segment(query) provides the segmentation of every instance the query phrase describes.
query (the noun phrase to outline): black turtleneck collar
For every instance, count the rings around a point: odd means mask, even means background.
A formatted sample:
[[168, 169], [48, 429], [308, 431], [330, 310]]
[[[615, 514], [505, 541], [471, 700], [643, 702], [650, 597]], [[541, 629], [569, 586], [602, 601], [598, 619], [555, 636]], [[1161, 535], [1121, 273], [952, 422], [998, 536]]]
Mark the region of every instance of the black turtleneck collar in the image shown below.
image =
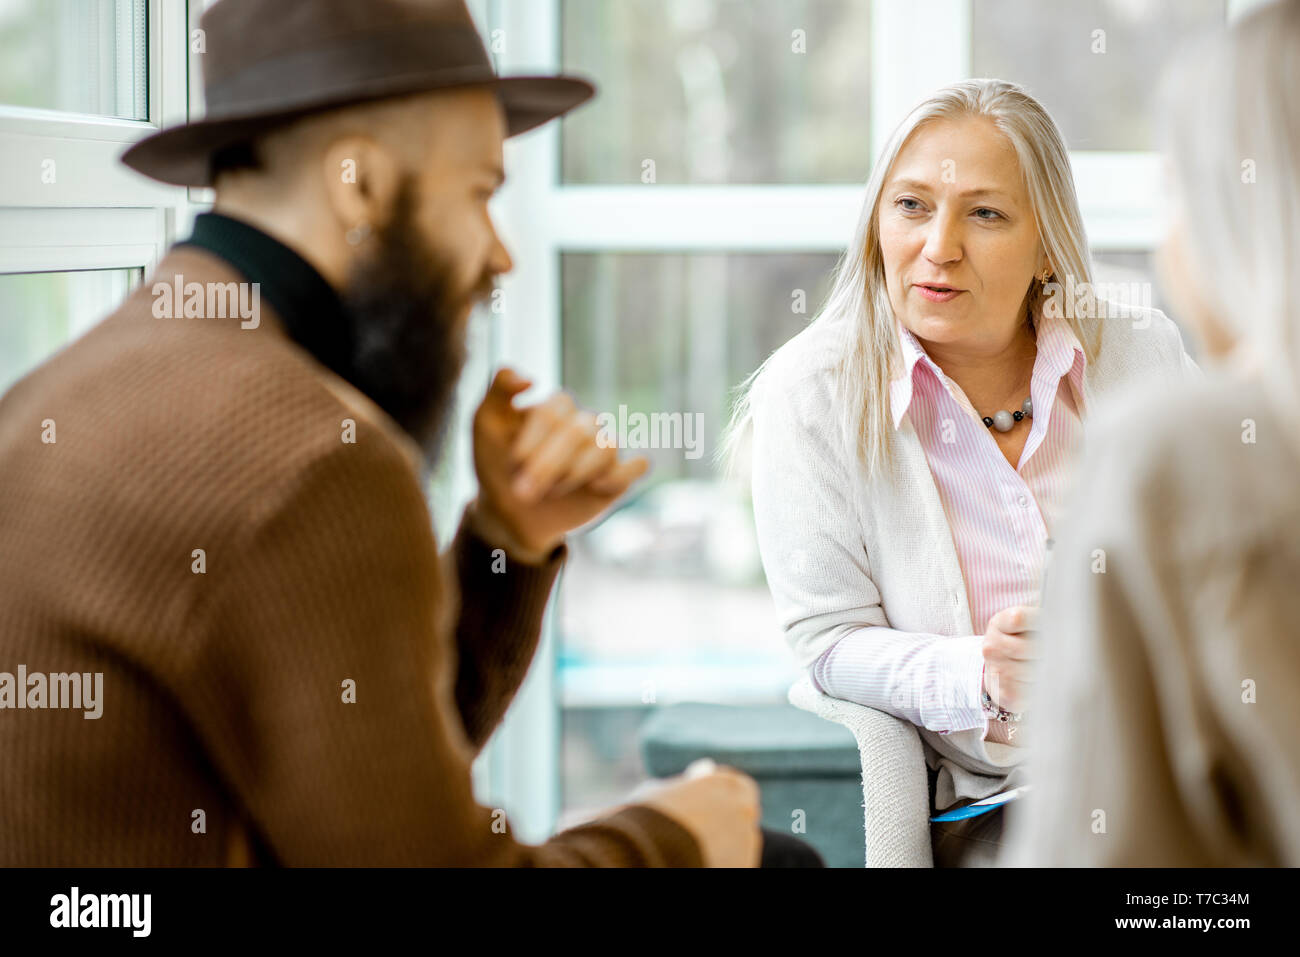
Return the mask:
[[216, 212], [206, 212], [197, 216], [191, 236], [176, 245], [201, 247], [224, 259], [251, 282], [258, 283], [260, 293], [276, 311], [288, 335], [327, 367], [346, 378], [352, 351], [351, 333], [338, 292], [309, 262], [287, 245], [243, 221]]

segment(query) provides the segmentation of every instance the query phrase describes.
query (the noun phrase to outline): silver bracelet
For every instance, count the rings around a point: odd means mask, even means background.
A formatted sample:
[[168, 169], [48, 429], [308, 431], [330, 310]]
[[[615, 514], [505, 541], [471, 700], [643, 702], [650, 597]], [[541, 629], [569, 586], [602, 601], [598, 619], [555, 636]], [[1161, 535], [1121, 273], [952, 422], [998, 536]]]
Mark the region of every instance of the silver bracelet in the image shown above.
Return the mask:
[[994, 704], [987, 690], [982, 688], [981, 693], [982, 707], [984, 714], [1001, 722], [1020, 722], [1022, 718], [1022, 712], [1010, 712]]

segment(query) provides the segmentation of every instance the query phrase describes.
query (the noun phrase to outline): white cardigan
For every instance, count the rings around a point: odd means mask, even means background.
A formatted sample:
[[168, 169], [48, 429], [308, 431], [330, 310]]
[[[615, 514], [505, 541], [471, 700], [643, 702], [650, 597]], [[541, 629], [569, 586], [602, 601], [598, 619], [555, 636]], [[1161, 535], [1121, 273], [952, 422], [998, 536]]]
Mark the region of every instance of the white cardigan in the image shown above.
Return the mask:
[[[760, 553], [781, 624], [801, 667], [807, 668], [842, 636], [865, 626], [887, 626], [900, 631], [957, 636], [973, 634], [966, 588], [944, 509], [909, 415], [890, 436], [897, 482], [872, 482], [840, 436], [833, 394], [833, 370], [840, 353], [838, 328], [814, 323], [780, 348], [755, 383], [751, 395], [753, 415], [753, 502]], [[1185, 352], [1177, 326], [1157, 309], [1135, 309], [1123, 318], [1084, 320], [1085, 325], [1104, 323], [1099, 357], [1088, 363], [1084, 379], [1085, 407], [1136, 381], [1162, 378], [1172, 381], [1200, 372]], [[1022, 748], [983, 741], [980, 729], [942, 734], [918, 726], [928, 766], [938, 771], [936, 805], [943, 808], [961, 799], [985, 797], [1021, 781]]]

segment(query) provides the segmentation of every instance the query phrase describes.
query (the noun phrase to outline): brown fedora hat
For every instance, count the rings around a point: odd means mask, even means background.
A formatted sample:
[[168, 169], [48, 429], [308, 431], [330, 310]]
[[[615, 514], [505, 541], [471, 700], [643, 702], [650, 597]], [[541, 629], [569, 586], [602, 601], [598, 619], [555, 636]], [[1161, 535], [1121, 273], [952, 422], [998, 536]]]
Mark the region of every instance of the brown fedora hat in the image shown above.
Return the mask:
[[596, 92], [591, 82], [572, 76], [498, 77], [463, 0], [220, 0], [200, 18], [206, 50], [202, 57], [206, 110], [203, 120], [162, 130], [132, 145], [121, 158], [132, 169], [163, 182], [188, 186], [211, 186], [209, 166], [212, 153], [310, 113], [393, 96], [456, 87], [486, 87], [494, 89], [505, 110], [508, 137], [525, 132], [581, 104]]

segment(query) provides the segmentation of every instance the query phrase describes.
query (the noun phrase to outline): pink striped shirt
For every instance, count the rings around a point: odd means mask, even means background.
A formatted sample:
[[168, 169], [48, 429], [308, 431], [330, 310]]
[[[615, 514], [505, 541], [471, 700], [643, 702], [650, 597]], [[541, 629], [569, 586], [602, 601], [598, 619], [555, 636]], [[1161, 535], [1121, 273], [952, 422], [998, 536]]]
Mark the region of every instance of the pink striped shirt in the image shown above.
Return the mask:
[[[1037, 605], [1049, 539], [1066, 496], [1075, 456], [1081, 448], [1086, 356], [1075, 335], [1063, 318], [1036, 319], [1037, 349], [1030, 389], [1034, 413], [1018, 466], [1013, 468], [960, 387], [928, 356], [913, 333], [896, 320], [905, 369], [890, 385], [891, 414], [896, 429], [907, 414], [922, 446], [948, 520], [967, 591], [973, 632], [965, 636], [914, 635], [885, 627], [866, 627], [850, 633], [821, 655], [811, 668], [814, 681], [827, 694], [884, 710], [941, 733], [983, 727], [987, 740], [1009, 742], [1006, 726], [987, 721], [980, 708], [983, 662], [980, 646], [990, 617], [1010, 605]], [[930, 588], [930, 582], [917, 580], [916, 588]]]

